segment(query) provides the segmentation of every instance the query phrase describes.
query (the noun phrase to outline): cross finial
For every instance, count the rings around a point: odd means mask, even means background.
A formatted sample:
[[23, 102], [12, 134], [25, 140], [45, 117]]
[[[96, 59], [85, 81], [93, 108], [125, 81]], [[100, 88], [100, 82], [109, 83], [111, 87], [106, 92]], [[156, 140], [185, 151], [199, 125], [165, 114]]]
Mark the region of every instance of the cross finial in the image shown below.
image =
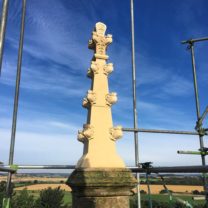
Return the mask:
[[90, 40], [89, 41], [88, 47], [91, 49], [93, 49], [95, 53], [94, 56], [95, 60], [97, 58], [107, 60], [108, 58], [108, 56], [106, 54], [107, 47], [111, 42], [112, 44], [112, 35], [109, 34], [105, 35], [105, 34], [107, 27], [104, 23], [99, 22], [97, 23], [96, 24], [94, 30], [92, 33], [92, 39]]
[[105, 36], [105, 34], [107, 27], [104, 23], [98, 22], [97, 24], [96, 22], [95, 29], [94, 29], [96, 33], [97, 31], [97, 34], [101, 36]]

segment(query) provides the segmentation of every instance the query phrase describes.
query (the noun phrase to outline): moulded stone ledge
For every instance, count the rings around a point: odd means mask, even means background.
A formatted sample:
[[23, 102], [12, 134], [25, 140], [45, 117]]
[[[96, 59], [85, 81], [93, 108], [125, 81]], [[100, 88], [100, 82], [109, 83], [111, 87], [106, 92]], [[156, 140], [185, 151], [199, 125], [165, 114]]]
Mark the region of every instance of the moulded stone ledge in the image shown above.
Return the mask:
[[133, 176], [131, 171], [126, 168], [90, 168], [88, 169], [77, 169], [72, 173], [68, 179], [67, 183], [72, 189], [73, 193], [77, 196], [93, 197], [97, 196], [129, 196], [135, 194], [131, 190], [137, 185], [137, 181], [134, 176]]

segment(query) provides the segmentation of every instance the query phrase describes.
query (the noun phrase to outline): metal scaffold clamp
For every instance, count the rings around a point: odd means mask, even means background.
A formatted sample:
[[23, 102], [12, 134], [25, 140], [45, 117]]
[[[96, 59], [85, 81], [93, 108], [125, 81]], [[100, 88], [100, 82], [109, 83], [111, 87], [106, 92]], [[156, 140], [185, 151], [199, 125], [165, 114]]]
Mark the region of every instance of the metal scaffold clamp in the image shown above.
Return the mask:
[[17, 172], [18, 168], [18, 166], [17, 165], [13, 165], [5, 166], [4, 165], [1, 161], [0, 164], [0, 171], [3, 172], [7, 172], [13, 174]]
[[11, 167], [10, 168], [14, 170], [15, 170], [15, 174], [17, 172], [19, 168], [18, 165], [14, 164], [9, 166]]
[[208, 153], [208, 148], [206, 147], [202, 147], [204, 148], [200, 148], [199, 150], [201, 153], [201, 155], [207, 155]]
[[186, 43], [188, 43], [187, 50], [190, 50], [191, 48], [194, 44], [191, 40], [188, 42]]
[[140, 166], [144, 169], [145, 169], [147, 174], [151, 174], [151, 172], [150, 168], [154, 167], [152, 166], [152, 162], [146, 162], [144, 163], [139, 163], [139, 167]]
[[203, 122], [206, 117], [208, 113], [208, 105], [200, 118], [199, 116], [199, 118], [196, 123], [195, 130], [200, 134], [198, 135], [203, 136], [207, 135], [208, 131], [208, 130], [207, 128], [203, 128]]

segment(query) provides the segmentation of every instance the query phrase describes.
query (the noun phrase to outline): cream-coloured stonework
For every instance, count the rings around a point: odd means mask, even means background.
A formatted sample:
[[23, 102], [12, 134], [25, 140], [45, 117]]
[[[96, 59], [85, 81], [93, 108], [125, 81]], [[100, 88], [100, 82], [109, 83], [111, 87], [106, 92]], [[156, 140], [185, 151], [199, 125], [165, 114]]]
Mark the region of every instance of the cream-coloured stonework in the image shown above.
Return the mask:
[[108, 58], [106, 51], [109, 44], [112, 43], [112, 35], [105, 35], [106, 28], [107, 28], [105, 24], [98, 22], [95, 27], [95, 29], [92, 33], [92, 38], [89, 42], [89, 48], [94, 50], [94, 55], [90, 67], [86, 75], [92, 79], [92, 83], [91, 88], [88, 92], [82, 103], [83, 107], [87, 108], [88, 112], [87, 124], [83, 125], [83, 130], [78, 132], [78, 140], [84, 143], [84, 150], [83, 155], [78, 162], [76, 168], [124, 168], [125, 166], [123, 161], [117, 153], [116, 148], [115, 141], [122, 137], [122, 126], [113, 127], [112, 117], [111, 106], [117, 102], [117, 94], [113, 92], [111, 93], [109, 92], [108, 83], [108, 76], [113, 70], [113, 63], [105, 63]]

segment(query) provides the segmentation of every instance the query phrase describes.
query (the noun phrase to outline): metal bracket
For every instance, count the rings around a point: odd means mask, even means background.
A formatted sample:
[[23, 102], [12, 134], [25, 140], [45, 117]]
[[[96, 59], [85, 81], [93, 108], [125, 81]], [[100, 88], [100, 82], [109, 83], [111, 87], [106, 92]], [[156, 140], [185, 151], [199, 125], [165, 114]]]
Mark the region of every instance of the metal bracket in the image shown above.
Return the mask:
[[151, 173], [150, 168], [154, 167], [152, 166], [152, 162], [146, 162], [144, 163], [139, 163], [140, 166], [144, 169], [146, 169], [148, 175], [149, 174]]
[[14, 165], [10, 165], [10, 168], [14, 170], [15, 170], [16, 173], [19, 168], [18, 165], [12, 164]]
[[208, 106], [207, 106], [201, 117], [200, 117], [196, 123], [195, 130], [200, 134], [198, 135], [203, 136], [207, 134], [208, 129], [203, 128], [203, 122], [206, 117], [208, 113]]
[[194, 44], [195, 43], [191, 42], [191, 40], [188, 42], [186, 43], [188, 43], [187, 50], [190, 50], [191, 48]]

